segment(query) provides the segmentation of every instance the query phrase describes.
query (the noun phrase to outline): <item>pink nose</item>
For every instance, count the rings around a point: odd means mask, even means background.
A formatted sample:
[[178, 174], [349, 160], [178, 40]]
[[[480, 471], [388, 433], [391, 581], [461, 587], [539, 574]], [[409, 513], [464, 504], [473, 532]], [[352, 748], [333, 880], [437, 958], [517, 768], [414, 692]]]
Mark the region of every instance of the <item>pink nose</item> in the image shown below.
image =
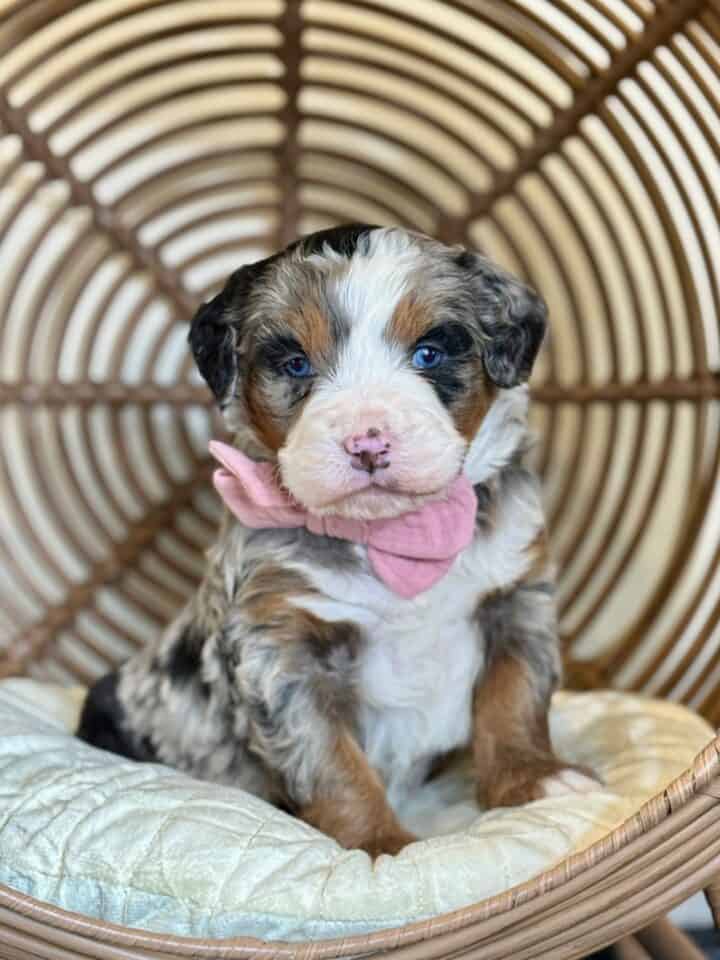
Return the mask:
[[352, 467], [372, 474], [376, 470], [387, 468], [390, 464], [391, 439], [388, 431], [382, 431], [371, 426], [366, 432], [353, 435], [346, 438], [343, 443], [343, 447], [350, 456]]

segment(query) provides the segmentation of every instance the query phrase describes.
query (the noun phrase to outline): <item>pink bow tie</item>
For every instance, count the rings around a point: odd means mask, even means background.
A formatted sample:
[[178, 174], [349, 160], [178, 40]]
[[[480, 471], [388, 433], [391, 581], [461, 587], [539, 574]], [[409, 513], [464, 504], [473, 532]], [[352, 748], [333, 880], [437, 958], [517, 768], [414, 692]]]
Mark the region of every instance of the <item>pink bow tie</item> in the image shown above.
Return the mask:
[[312, 533], [368, 545], [368, 558], [374, 572], [392, 591], [405, 598], [411, 598], [428, 589], [446, 574], [455, 558], [473, 539], [477, 503], [472, 484], [463, 473], [448, 487], [446, 499], [428, 502], [419, 509], [395, 518], [366, 521], [313, 515], [291, 499], [275, 481], [273, 465], [253, 461], [235, 448], [217, 441], [209, 443], [210, 452], [222, 466], [213, 475], [214, 486], [227, 506], [243, 525], [254, 529], [306, 527]]

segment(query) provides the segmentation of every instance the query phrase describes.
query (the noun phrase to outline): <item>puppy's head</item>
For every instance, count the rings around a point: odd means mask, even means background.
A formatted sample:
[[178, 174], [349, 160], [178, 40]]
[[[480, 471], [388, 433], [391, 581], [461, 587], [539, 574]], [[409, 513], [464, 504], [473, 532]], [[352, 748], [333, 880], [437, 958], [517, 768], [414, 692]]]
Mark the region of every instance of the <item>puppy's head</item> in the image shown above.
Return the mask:
[[278, 460], [283, 483], [294, 498], [314, 513], [366, 518], [396, 516], [443, 492], [460, 471], [465, 454], [498, 390], [514, 387], [527, 380], [545, 330], [545, 305], [535, 293], [479, 255], [400, 229], [354, 225], [312, 234], [275, 256], [235, 271], [223, 291], [198, 311], [191, 326], [190, 343], [199, 369], [213, 391], [229, 425], [247, 451]]

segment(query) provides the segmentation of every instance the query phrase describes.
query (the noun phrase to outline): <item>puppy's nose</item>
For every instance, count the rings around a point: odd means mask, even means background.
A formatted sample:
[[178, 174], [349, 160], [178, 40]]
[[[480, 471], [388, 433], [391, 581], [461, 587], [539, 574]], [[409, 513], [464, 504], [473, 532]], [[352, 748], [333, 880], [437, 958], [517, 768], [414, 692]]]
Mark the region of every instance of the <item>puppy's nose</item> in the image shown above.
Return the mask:
[[352, 435], [346, 438], [343, 442], [344, 450], [350, 455], [352, 467], [372, 474], [375, 470], [384, 469], [390, 465], [390, 459], [391, 441], [389, 433], [371, 426], [366, 432]]

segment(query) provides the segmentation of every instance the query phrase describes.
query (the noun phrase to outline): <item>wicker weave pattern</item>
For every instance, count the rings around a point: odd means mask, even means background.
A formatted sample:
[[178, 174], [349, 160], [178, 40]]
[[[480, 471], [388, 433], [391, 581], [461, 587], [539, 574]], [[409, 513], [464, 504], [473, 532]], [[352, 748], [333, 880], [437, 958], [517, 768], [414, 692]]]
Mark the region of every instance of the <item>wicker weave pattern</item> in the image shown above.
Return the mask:
[[410, 7], [395, 0], [213, 3], [112, 0], [108, 3], [27, 0], [6, 5], [0, 28], [0, 94], [3, 276], [0, 282], [3, 542], [0, 635], [9, 654], [2, 671], [89, 680], [157, 631], [192, 589], [217, 515], [207, 488], [206, 439], [213, 430], [208, 395], [192, 373], [182, 338], [191, 311], [236, 263], [265, 254], [302, 232], [349, 218], [408, 224], [450, 240], [480, 244], [544, 291], [554, 316], [554, 337], [534, 382], [539, 446], [557, 557], [562, 571], [562, 624], [575, 685], [617, 683], [683, 699], [717, 719], [719, 699], [717, 518], [719, 223], [718, 126], [720, 17], [716, 0], [604, 2], [420, 2]]
[[[0, 444], [0, 675], [28, 672], [40, 677], [87, 681], [124, 657], [161, 627], [193, 590], [218, 517], [208, 488], [207, 438], [217, 430], [208, 394], [192, 372], [183, 337], [193, 309], [237, 263], [264, 255], [304, 232], [347, 219], [400, 223], [483, 248], [541, 289], [551, 305], [555, 333], [534, 380], [539, 451], [561, 580], [562, 629], [574, 685], [616, 684], [684, 700], [720, 724], [720, 429], [720, 2], [716, 0], [305, 0], [6, 0], [0, 11]], [[389, 950], [408, 957], [482, 952], [482, 957], [573, 957], [636, 928], [719, 874], [718, 761], [713, 747], [682, 780], [604, 843], [522, 889], [449, 917], [355, 943], [284, 947], [198, 945], [107, 928], [0, 891], [0, 941], [8, 958], [296, 955], [348, 956]], [[710, 899], [720, 912], [720, 887], [709, 885]]]

